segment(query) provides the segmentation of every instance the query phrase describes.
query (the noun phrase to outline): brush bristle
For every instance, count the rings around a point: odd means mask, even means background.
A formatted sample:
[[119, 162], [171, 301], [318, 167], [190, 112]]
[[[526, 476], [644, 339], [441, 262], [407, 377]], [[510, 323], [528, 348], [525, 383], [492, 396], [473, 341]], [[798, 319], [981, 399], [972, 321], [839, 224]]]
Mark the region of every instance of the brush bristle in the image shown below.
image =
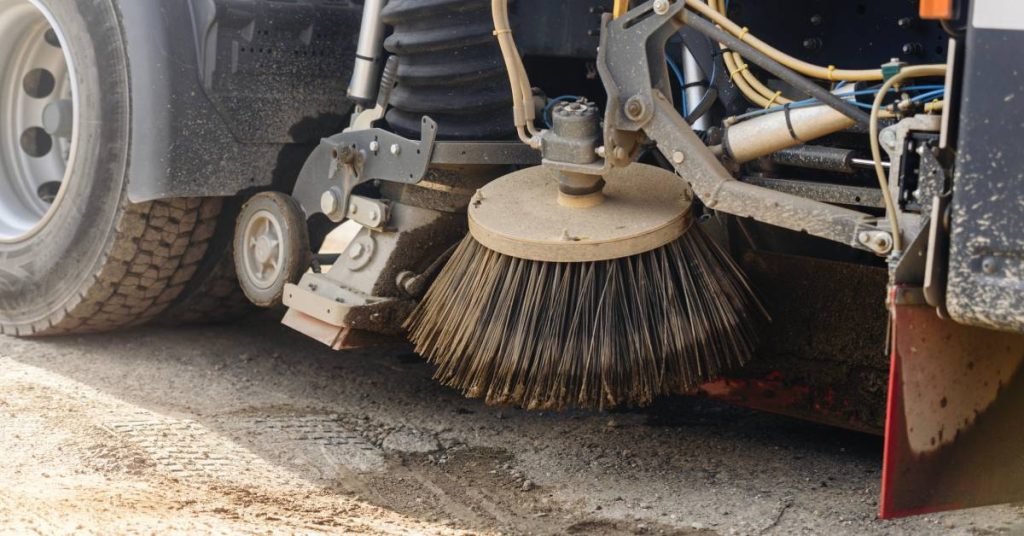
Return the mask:
[[482, 397], [490, 404], [515, 404], [529, 409], [560, 410], [572, 407], [598, 409], [620, 405], [639, 406], [648, 404], [658, 395], [687, 392], [749, 361], [755, 342], [755, 326], [763, 310], [734, 261], [696, 226], [676, 242], [635, 257], [588, 263], [558, 263], [523, 260], [492, 252], [469, 236], [460, 246], [405, 325], [418, 352], [438, 367], [435, 378], [471, 397]]

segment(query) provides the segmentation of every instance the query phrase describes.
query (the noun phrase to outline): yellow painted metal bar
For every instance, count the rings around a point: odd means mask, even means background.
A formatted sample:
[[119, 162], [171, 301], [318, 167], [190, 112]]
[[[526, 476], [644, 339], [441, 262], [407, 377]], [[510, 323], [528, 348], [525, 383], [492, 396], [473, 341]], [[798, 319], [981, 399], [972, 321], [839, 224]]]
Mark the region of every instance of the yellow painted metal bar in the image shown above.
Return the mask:
[[629, 10], [630, 4], [630, 0], [615, 0], [614, 4], [613, 13], [613, 18], [617, 18], [624, 14]]

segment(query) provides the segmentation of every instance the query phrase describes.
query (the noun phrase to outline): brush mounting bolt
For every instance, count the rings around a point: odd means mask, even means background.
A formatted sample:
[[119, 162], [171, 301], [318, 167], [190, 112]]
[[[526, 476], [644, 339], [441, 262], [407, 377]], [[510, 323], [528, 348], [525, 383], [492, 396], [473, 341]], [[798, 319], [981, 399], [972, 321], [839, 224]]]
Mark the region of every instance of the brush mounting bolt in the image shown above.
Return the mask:
[[394, 156], [399, 156], [401, 153], [401, 147], [398, 143], [391, 145], [390, 149], [390, 153]]
[[369, 147], [370, 151], [375, 155], [379, 153], [380, 149], [380, 143], [375, 140], [370, 142]]
[[653, 11], [658, 15], [663, 15], [667, 13], [669, 9], [670, 5], [669, 0], [656, 0], [653, 5]]

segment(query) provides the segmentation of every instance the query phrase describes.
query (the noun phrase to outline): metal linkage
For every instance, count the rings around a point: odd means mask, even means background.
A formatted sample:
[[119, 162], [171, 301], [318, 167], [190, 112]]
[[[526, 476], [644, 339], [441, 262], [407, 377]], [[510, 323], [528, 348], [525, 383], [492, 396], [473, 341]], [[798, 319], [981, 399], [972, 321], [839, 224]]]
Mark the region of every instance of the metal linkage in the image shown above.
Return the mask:
[[607, 130], [620, 131], [614, 135], [621, 139], [624, 133], [642, 133], [655, 142], [660, 152], [671, 162], [677, 173], [690, 183], [695, 193], [709, 208], [792, 230], [799, 231], [883, 255], [890, 253], [892, 240], [886, 229], [880, 229], [876, 218], [872, 215], [737, 181], [679, 114], [672, 102], [664, 51], [667, 40], [689, 20], [684, 3], [677, 1], [656, 11], [649, 2], [614, 20], [606, 16], [598, 63], [609, 97], [605, 120], [607, 144], [611, 143]]

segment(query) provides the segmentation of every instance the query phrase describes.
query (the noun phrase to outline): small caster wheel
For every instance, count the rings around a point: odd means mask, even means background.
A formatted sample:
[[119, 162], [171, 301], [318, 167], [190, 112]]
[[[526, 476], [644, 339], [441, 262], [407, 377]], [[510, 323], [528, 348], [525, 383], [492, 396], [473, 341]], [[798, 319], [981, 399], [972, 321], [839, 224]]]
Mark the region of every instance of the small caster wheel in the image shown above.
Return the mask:
[[306, 218], [298, 202], [289, 196], [278, 192], [263, 192], [252, 197], [242, 208], [237, 220], [234, 238], [234, 257], [239, 283], [244, 293], [253, 304], [266, 308], [273, 308], [281, 305], [285, 284], [297, 283], [312, 262]]

